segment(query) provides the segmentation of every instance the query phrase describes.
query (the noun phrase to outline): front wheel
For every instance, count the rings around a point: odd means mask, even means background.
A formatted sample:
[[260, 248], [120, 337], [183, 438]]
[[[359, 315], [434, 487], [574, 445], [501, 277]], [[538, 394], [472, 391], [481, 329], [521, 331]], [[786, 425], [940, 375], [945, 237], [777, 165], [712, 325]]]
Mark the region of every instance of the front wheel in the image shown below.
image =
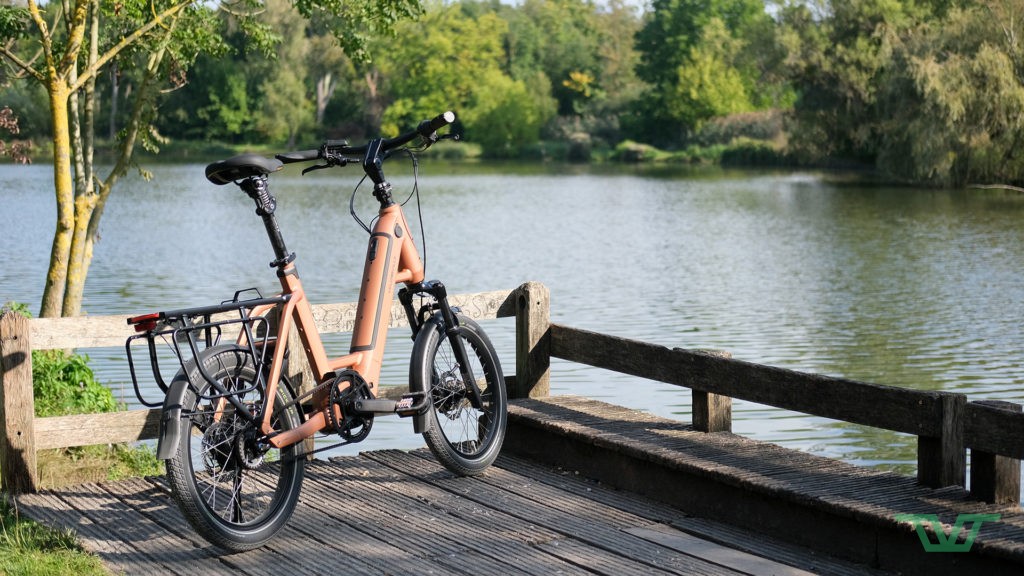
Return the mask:
[[[266, 542], [287, 522], [297, 503], [304, 474], [304, 459], [297, 444], [278, 450], [266, 444], [255, 423], [245, 417], [231, 404], [217, 394], [203, 376], [195, 362], [188, 362], [175, 379], [187, 378], [192, 384], [185, 393], [182, 404], [183, 429], [174, 456], [166, 462], [167, 476], [174, 495], [184, 516], [197, 531], [210, 542], [231, 551], [242, 551], [254, 548]], [[209, 375], [250, 411], [258, 411], [265, 403], [266, 388], [257, 378], [251, 355], [231, 344], [206, 349], [198, 359]], [[282, 380], [273, 401], [272, 424], [276, 430], [288, 430], [300, 426], [300, 417]]]
[[[411, 389], [429, 392], [432, 406], [428, 409], [423, 436], [432, 453], [446, 468], [456, 474], [466, 476], [479, 474], [494, 462], [500, 451], [507, 423], [507, 398], [504, 379], [496, 353], [490, 341], [478, 324], [459, 315], [456, 331], [465, 351], [465, 366], [458, 361], [453, 341], [448, 335], [439, 316], [435, 316], [424, 324], [416, 338], [410, 369]], [[464, 379], [467, 367], [480, 392], [479, 406], [474, 405], [472, 392]]]

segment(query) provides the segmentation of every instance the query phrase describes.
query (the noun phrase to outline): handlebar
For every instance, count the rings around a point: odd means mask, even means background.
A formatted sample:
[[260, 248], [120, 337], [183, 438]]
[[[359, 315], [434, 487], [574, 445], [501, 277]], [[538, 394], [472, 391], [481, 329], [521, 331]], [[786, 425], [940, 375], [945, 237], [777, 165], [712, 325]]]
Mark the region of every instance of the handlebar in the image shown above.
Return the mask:
[[377, 154], [382, 154], [403, 146], [418, 137], [422, 137], [432, 144], [436, 139], [436, 131], [456, 121], [453, 111], [446, 111], [432, 119], [423, 121], [414, 130], [390, 139], [375, 139], [361, 146], [349, 146], [348, 142], [343, 140], [326, 140], [319, 149], [299, 151], [278, 154], [274, 156], [284, 164], [317, 160], [324, 160], [342, 165], [351, 161], [363, 161], [367, 151], [377, 147]]

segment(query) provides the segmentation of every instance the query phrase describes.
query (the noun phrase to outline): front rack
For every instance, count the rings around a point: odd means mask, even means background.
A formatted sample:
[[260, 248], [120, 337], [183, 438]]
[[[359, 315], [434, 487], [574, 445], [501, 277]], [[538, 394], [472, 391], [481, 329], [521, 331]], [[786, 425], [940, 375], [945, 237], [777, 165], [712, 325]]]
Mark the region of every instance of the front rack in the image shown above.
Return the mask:
[[[200, 383], [190, 381], [189, 385], [195, 394], [206, 400], [210, 400], [243, 394], [263, 385], [264, 370], [276, 340], [267, 316], [253, 313], [258, 310], [268, 310], [288, 301], [291, 295], [281, 295], [265, 298], [255, 288], [236, 292], [233, 299], [214, 305], [153, 313], [129, 318], [128, 324], [133, 325], [139, 333], [128, 338], [125, 345], [135, 394], [141, 404], [150, 408], [162, 407], [164, 400], [150, 401], [143, 395], [136, 373], [135, 353], [139, 346], [132, 346], [136, 341], [144, 339], [148, 350], [150, 365], [156, 384], [165, 396], [170, 388], [163, 376], [157, 346], [158, 341], [166, 343], [176, 356], [180, 373], [188, 374], [192, 365], [196, 366], [211, 390], [218, 393], [202, 396]], [[236, 325], [238, 330], [235, 342], [243, 352], [250, 355], [257, 374], [255, 383], [249, 389], [227, 392], [221, 384], [215, 381], [198, 359], [202, 350], [218, 345], [227, 332], [233, 336]], [[257, 297], [243, 300], [241, 294], [256, 291]], [[224, 313], [236, 312], [238, 316], [234, 318]]]

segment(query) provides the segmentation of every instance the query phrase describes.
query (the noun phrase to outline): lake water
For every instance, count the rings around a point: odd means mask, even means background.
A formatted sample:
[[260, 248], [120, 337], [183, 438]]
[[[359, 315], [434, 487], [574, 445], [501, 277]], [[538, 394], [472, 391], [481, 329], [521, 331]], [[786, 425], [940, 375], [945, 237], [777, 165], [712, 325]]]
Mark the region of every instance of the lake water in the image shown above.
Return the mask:
[[[1000, 191], [954, 191], [839, 184], [812, 173], [767, 173], [616, 167], [455, 165], [425, 160], [421, 169], [423, 221], [427, 234], [427, 276], [442, 279], [454, 293], [512, 288], [528, 280], [542, 281], [551, 289], [553, 322], [676, 347], [728, 350], [737, 359], [916, 389], [962, 391], [971, 399], [1024, 400], [1024, 314], [1024, 195]], [[234, 186], [217, 187], [205, 182], [202, 165], [154, 166], [155, 180], [123, 180], [108, 205], [82, 305], [88, 314], [132, 314], [222, 301], [239, 288], [258, 287], [267, 295], [276, 289], [271, 250], [251, 202]], [[367, 234], [348, 217], [348, 198], [357, 181], [356, 168], [301, 175], [293, 169], [272, 178], [282, 230], [313, 302], [347, 302], [356, 298]], [[56, 214], [49, 166], [0, 166], [0, 231], [5, 264], [0, 269], [0, 300], [23, 300], [38, 309]], [[912, 473], [916, 463], [916, 438], [737, 401], [733, 404], [735, 432], [830, 457]], [[686, 421], [690, 420], [690, 394], [686, 390], [555, 360], [552, 370], [552, 393], [584, 395]], [[96, 372], [129, 404], [134, 402], [122, 348], [89, 350]], [[368, 441], [343, 451], [421, 446], [406, 420], [379, 418]], [[410, 342], [401, 329], [393, 333], [383, 383], [405, 383]], [[511, 320], [486, 323], [508, 372], [514, 369]], [[410, 169], [391, 167], [398, 197], [411, 191]], [[368, 220], [375, 206], [366, 187], [360, 189], [357, 209]], [[345, 353], [348, 335], [329, 339], [329, 352]], [[409, 218], [419, 235], [414, 209]]]

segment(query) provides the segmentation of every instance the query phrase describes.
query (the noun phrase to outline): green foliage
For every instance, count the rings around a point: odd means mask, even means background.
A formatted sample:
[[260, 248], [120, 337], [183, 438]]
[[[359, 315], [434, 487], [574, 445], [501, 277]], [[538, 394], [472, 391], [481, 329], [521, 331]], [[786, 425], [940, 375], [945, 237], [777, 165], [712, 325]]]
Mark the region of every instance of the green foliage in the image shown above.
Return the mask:
[[[1024, 56], [1018, 40], [1024, 33], [1024, 9], [1017, 0], [919, 0], [777, 1], [769, 17], [762, 0], [653, 0], [645, 14], [624, 0], [524, 0], [512, 4], [487, 0], [388, 0], [368, 3], [351, 0], [243, 0], [226, 12], [209, 3], [193, 3], [169, 47], [171, 55], [160, 74], [172, 91], [161, 98], [157, 131], [175, 138], [280, 146], [311, 146], [321, 139], [395, 134], [443, 110], [455, 109], [467, 141], [489, 156], [587, 161], [607, 155], [632, 161], [668, 157], [681, 162], [870, 164], [896, 179], [950, 186], [971, 182], [1024, 183], [1024, 160], [1017, 144], [1024, 129]], [[151, 14], [150, 0], [106, 4], [104, 47], [139, 25]], [[11, 86], [0, 97], [18, 113], [24, 135], [47, 129], [47, 119], [33, 114], [42, 95]], [[154, 44], [150, 38], [116, 60], [121, 86], [136, 86]], [[17, 30], [21, 16], [0, 10], [0, 29]], [[679, 152], [656, 154], [634, 142], [644, 142]], [[128, 113], [123, 105], [114, 120]]]
[[707, 119], [753, 110], [753, 105], [747, 93], [742, 73], [732, 63], [741, 45], [740, 41], [730, 36], [723, 21], [713, 17], [702, 30], [700, 42], [690, 49], [690, 58], [679, 67], [675, 92], [668, 100], [668, 112], [675, 120], [697, 131]]
[[637, 113], [642, 120], [635, 129], [655, 143], [675, 144], [685, 141], [687, 135], [698, 130], [703, 122], [713, 117], [775, 106], [785, 92], [782, 79], [772, 72], [777, 63], [773, 26], [761, 0], [655, 0], [653, 13], [636, 36], [641, 57], [636, 74], [651, 85], [645, 96], [638, 104]]
[[1014, 0], [987, 0], [983, 2], [885, 2], [874, 0], [857, 0], [833, 4], [831, 16], [821, 22], [803, 6], [789, 7], [783, 14], [782, 42], [789, 53], [788, 62], [794, 83], [802, 91], [795, 107], [795, 124], [790, 140], [794, 153], [809, 159], [852, 158], [874, 165], [894, 179], [958, 187], [969, 182], [1004, 182], [1014, 184], [1024, 182], [1024, 158], [1018, 153], [1020, 136], [1024, 131], [1024, 56], [1017, 40], [1024, 32], [1024, 9]]
[[[116, 411], [119, 407], [110, 390], [97, 381], [92, 370], [88, 365], [89, 360], [88, 356], [73, 354], [60, 350], [32, 350], [32, 369], [35, 416], [40, 417]], [[26, 304], [8, 300], [0, 309], [0, 314], [13, 312], [31, 319], [31, 314]]]
[[97, 381], [88, 363], [88, 356], [69, 354], [62, 350], [48, 350], [46, 351], [33, 351], [33, 384], [35, 403], [35, 412], [37, 417], [116, 411], [119, 407], [110, 390]]
[[369, 2], [362, 0], [292, 0], [292, 5], [307, 19], [327, 28], [339, 42], [345, 53], [355, 60], [361, 62], [370, 62], [372, 54], [369, 48], [371, 40], [391, 36], [397, 23], [417, 17], [422, 11], [420, 0], [376, 0]]
[[25, 34], [30, 19], [30, 15], [27, 8], [4, 4], [0, 6], [0, 41], [18, 38]]
[[13, 301], [7, 301], [0, 309], [0, 315], [9, 312], [17, 313], [26, 318], [31, 318], [32, 315], [27, 304]]
[[135, 477], [163, 475], [165, 471], [163, 461], [157, 459], [155, 449], [145, 445], [133, 447], [125, 445], [115, 445], [111, 447], [116, 457], [116, 464], [109, 468], [107, 479], [113, 481]]
[[475, 18], [468, 16], [457, 7], [435, 5], [416, 23], [403, 23], [396, 31], [405, 40], [391, 50], [382, 51], [375, 67], [386, 80], [386, 87], [393, 100], [383, 115], [381, 129], [385, 135], [394, 135], [443, 110], [457, 110], [467, 141], [481, 144], [487, 156], [507, 156], [538, 140], [541, 126], [548, 120], [551, 107], [543, 90], [526, 80], [516, 80], [505, 73], [500, 66], [503, 51], [501, 39], [508, 24], [492, 12], [486, 12]]
[[522, 146], [534, 144], [539, 140], [540, 129], [545, 120], [541, 108], [535, 105], [524, 82], [513, 80], [497, 70], [490, 70], [483, 76], [473, 102], [464, 115], [467, 139], [472, 142], [479, 142], [487, 156], [498, 157], [515, 155]]
[[784, 111], [777, 109], [771, 109], [730, 115], [715, 118], [703, 124], [699, 132], [694, 135], [693, 141], [698, 144], [704, 146], [715, 144], [728, 144], [740, 138], [764, 141], [777, 141], [781, 144], [785, 141], [784, 124]]
[[648, 162], [657, 161], [666, 159], [669, 155], [651, 145], [639, 143], [629, 140], [625, 140], [616, 146], [611, 157], [614, 160], [627, 163]]
[[998, 181], [1016, 183], [1024, 182], [1024, 157], [1018, 150], [1024, 127], [1024, 52], [1014, 39], [1024, 32], [1020, 19], [1024, 14], [1019, 2], [990, 2], [963, 9], [952, 9], [942, 21], [915, 27], [894, 40], [892, 61], [886, 82], [879, 89], [879, 97], [886, 105], [886, 124], [904, 129], [880, 133], [877, 163], [883, 170], [906, 179], [947, 186], [959, 186], [976, 181]]
[[760, 166], [782, 166], [790, 164], [790, 159], [770, 142], [745, 138], [739, 138], [731, 142], [722, 152], [717, 162], [724, 166], [741, 166], [745, 167]]

